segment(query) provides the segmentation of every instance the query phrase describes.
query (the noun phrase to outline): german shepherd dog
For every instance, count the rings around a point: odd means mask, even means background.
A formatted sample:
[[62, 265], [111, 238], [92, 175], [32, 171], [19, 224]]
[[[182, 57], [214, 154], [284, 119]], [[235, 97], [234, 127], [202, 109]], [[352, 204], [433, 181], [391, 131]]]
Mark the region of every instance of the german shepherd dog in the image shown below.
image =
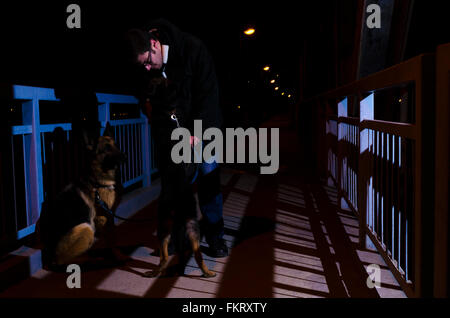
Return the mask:
[[[88, 161], [86, 173], [81, 176], [79, 180], [66, 186], [58, 196], [43, 209], [37, 225], [37, 230], [42, 247], [42, 259], [44, 267], [49, 269], [68, 264], [75, 259], [89, 250], [92, 246], [96, 237], [103, 237], [108, 245], [115, 244], [114, 223], [113, 216], [104, 209], [105, 204], [110, 211], [116, 208], [119, 203], [117, 178], [118, 166], [127, 159], [116, 145], [111, 133], [109, 122], [103, 135], [97, 139], [88, 138], [87, 132], [83, 132], [84, 144], [87, 154]], [[113, 257], [117, 260], [125, 260], [125, 256], [121, 254], [112, 246]]]
[[144, 112], [152, 123], [153, 137], [155, 141], [158, 165], [160, 171], [162, 188], [158, 203], [158, 238], [160, 243], [159, 250], [160, 261], [158, 269], [144, 273], [145, 277], [165, 276], [168, 272], [169, 256], [169, 243], [173, 243], [178, 260], [178, 274], [183, 275], [187, 262], [193, 254], [197, 264], [203, 273], [203, 277], [213, 277], [217, 275], [208, 268], [204, 261], [200, 247], [200, 228], [197, 220], [196, 203], [190, 182], [190, 175], [193, 169], [187, 166], [173, 163], [170, 155], [173, 144], [171, 137], [172, 130], [178, 126], [175, 122], [173, 116], [179, 115], [174, 106], [176, 97], [176, 89], [165, 78], [155, 78], [150, 81], [148, 98]]

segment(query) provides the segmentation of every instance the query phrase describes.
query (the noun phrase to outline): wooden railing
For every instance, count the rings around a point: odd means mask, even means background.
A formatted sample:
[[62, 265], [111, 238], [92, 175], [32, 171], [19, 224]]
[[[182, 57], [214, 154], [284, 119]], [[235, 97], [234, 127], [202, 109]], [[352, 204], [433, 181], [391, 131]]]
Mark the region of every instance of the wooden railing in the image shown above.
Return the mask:
[[[311, 132], [312, 140], [310, 144], [319, 164], [319, 174], [331, 179], [336, 184], [340, 196], [360, 219], [360, 243], [365, 249], [370, 238], [409, 297], [448, 296], [448, 241], [449, 149], [449, 93], [450, 45], [438, 47], [437, 54], [424, 54], [352, 83], [308, 100], [299, 105], [306, 111], [298, 113], [309, 114], [317, 121]], [[391, 116], [401, 108], [410, 115], [408, 119], [403, 116]], [[379, 94], [387, 94], [396, 102], [389, 103], [384, 99], [378, 99]], [[435, 103], [437, 99], [437, 115]]]
[[435, 185], [435, 236], [434, 296], [439, 297], [449, 297], [450, 293], [449, 256], [450, 258], [449, 229], [450, 225], [449, 222], [450, 204], [449, 200], [450, 194], [450, 187], [449, 183], [450, 177], [450, 157], [449, 153], [450, 145], [450, 85], [450, 44], [438, 47], [436, 54], [436, 139], [436, 155], [435, 174], [436, 178]]

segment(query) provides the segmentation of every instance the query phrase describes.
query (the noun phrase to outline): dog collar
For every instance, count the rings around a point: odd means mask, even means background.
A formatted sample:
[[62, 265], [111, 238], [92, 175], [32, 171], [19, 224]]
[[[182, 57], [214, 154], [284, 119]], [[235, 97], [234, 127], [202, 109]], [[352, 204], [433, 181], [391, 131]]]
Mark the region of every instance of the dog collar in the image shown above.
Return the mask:
[[114, 214], [104, 201], [102, 200], [98, 191], [96, 189], [95, 194], [95, 203], [101, 207], [102, 209], [111, 214], [114, 215]]

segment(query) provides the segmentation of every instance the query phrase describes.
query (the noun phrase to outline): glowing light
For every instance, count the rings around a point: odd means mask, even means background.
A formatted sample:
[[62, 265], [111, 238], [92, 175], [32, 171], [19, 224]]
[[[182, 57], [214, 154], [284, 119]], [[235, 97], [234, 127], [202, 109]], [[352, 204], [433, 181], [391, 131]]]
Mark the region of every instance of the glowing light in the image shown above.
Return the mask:
[[291, 95], [289, 93], [288, 98], [291, 98]]
[[265, 71], [269, 71], [270, 70], [270, 66], [266, 66], [262, 69]]
[[239, 105], [236, 107], [239, 109], [242, 107]]
[[255, 29], [253, 28], [249, 28], [243, 32], [245, 33], [243, 34], [249, 35], [253, 35], [255, 33]]
[[279, 87], [275, 87], [276, 92], [278, 89], [279, 91]]
[[285, 92], [282, 92], [281, 95], [284, 96], [285, 94]]
[[276, 83], [275, 82], [275, 80], [273, 79], [269, 82], [272, 84]]

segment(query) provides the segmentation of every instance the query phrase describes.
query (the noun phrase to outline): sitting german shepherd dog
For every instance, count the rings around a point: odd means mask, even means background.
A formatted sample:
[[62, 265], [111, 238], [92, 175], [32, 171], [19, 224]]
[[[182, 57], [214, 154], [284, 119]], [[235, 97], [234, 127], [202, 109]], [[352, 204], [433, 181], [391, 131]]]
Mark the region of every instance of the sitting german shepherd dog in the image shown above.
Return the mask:
[[[113, 216], [105, 210], [106, 206], [110, 211], [117, 207], [119, 201], [116, 180], [119, 165], [126, 160], [125, 156], [116, 145], [111, 133], [109, 123], [103, 135], [96, 140], [88, 138], [85, 131], [83, 135], [88, 161], [86, 173], [81, 176], [79, 180], [66, 186], [58, 196], [43, 209], [37, 225], [40, 240], [43, 245], [42, 258], [44, 267], [50, 269], [69, 264], [76, 258], [89, 250], [93, 246], [95, 236], [104, 238], [108, 246], [115, 243], [114, 224]], [[124, 256], [112, 246], [114, 260], [125, 260]]]
[[196, 203], [191, 184], [192, 175], [196, 172], [192, 165], [184, 164], [175, 164], [172, 160], [170, 154], [174, 143], [171, 139], [171, 133], [179, 124], [177, 117], [182, 119], [182, 115], [176, 107], [176, 90], [165, 78], [154, 78], [149, 85], [148, 103], [143, 111], [152, 123], [152, 135], [155, 141], [158, 167], [161, 177], [162, 188], [158, 203], [158, 213], [157, 217], [160, 261], [158, 269], [144, 273], [144, 277], [154, 277], [160, 275], [164, 276], [168, 273], [169, 253], [169, 243], [173, 243], [178, 261], [178, 274], [183, 276], [185, 267], [192, 253], [204, 277], [213, 277], [217, 275], [210, 271], [204, 261], [200, 247], [200, 229], [197, 219]]

